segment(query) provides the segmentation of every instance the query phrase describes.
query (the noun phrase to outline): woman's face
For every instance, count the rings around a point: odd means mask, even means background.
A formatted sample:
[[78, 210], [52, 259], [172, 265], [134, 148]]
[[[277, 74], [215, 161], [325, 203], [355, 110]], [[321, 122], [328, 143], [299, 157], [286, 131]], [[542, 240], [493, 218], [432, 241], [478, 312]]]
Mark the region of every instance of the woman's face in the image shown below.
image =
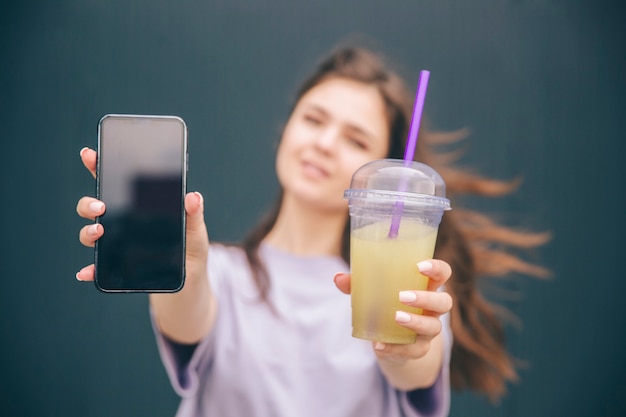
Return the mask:
[[315, 86], [302, 96], [296, 105], [284, 129], [277, 155], [276, 166], [278, 178], [283, 188], [285, 197], [293, 198], [324, 210], [345, 210], [346, 202], [343, 198], [343, 191], [349, 187], [352, 175], [360, 166], [372, 160], [383, 158], [387, 155], [389, 144], [389, 128], [383, 99], [375, 86], [343, 78], [331, 78]]

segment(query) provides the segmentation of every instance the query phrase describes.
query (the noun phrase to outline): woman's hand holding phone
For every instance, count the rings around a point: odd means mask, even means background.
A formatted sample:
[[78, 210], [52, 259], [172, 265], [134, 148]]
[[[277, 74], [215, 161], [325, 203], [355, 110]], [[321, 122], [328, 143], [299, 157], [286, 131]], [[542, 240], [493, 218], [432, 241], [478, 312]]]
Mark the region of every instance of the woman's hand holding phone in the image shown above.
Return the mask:
[[[170, 339], [184, 343], [196, 343], [211, 331], [217, 309], [208, 284], [207, 265], [209, 244], [208, 235], [204, 219], [204, 203], [202, 195], [197, 192], [186, 193], [184, 201], [187, 218], [186, 225], [186, 276], [184, 288], [177, 293], [167, 294], [150, 294], [150, 300], [160, 331]], [[76, 210], [80, 217], [93, 221], [99, 216], [105, 213], [106, 207], [103, 202], [89, 196], [84, 196], [79, 200]], [[98, 239], [104, 235], [105, 229], [97, 222], [82, 227], [78, 236], [83, 245], [93, 247]], [[80, 156], [84, 165], [95, 179], [96, 174], [97, 154], [93, 149], [85, 148], [80, 151]], [[81, 269], [75, 276], [79, 281], [93, 281], [95, 276], [94, 263]]]
[[[186, 267], [188, 279], [193, 276], [193, 272], [206, 269], [209, 242], [208, 235], [204, 219], [204, 201], [202, 195], [198, 192], [189, 192], [185, 197], [185, 208], [187, 216], [186, 229]], [[84, 196], [79, 201], [76, 208], [78, 215], [83, 218], [94, 221], [96, 217], [105, 213], [106, 209], [105, 203], [91, 196]], [[79, 233], [79, 239], [82, 244], [88, 247], [94, 247], [95, 243], [105, 232], [101, 224], [94, 223], [84, 226]], [[95, 179], [96, 175], [97, 152], [88, 148], [83, 148], [80, 152], [80, 156], [84, 165]], [[94, 281], [94, 263], [81, 269], [75, 276], [79, 281]]]

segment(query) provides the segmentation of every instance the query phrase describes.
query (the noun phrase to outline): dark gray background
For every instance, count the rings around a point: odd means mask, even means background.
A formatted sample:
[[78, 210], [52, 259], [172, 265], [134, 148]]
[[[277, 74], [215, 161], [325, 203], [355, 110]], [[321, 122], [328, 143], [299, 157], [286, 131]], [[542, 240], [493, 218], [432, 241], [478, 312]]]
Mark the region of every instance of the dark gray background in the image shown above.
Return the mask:
[[349, 33], [366, 34], [399, 63], [414, 84], [419, 68], [432, 70], [425, 112], [438, 129], [471, 128], [469, 149], [463, 162], [489, 175], [507, 179], [522, 173], [526, 181], [516, 195], [495, 202], [469, 202], [514, 225], [554, 231], [554, 241], [534, 255], [555, 272], [550, 282], [515, 278], [503, 285], [523, 293], [522, 297], [506, 302], [523, 321], [521, 329], [510, 328], [510, 350], [527, 364], [520, 380], [496, 409], [472, 394], [454, 393], [453, 416], [617, 416], [626, 414], [625, 320], [622, 306], [626, 285], [620, 262], [625, 225], [623, 212], [625, 138], [623, 121], [625, 16], [618, 1], [550, 0], [384, 0], [267, 1], [63, 0], [5, 3], [0, 14], [0, 181], [2, 196], [0, 219], [1, 317], [0, 414], [8, 416], [172, 416], [178, 403], [159, 361], [148, 318], [145, 295], [104, 295], [74, 279], [75, 272], [92, 260], [92, 250], [80, 246], [76, 234], [84, 223], [74, 212], [78, 197], [94, 193], [94, 182], [79, 163], [78, 151], [84, 146], [96, 147], [96, 123], [105, 112], [175, 114], [184, 117], [190, 130], [189, 190], [202, 190], [207, 201], [207, 223], [213, 240], [238, 240], [274, 196], [273, 153], [281, 124], [285, 121], [294, 89], [315, 61]]

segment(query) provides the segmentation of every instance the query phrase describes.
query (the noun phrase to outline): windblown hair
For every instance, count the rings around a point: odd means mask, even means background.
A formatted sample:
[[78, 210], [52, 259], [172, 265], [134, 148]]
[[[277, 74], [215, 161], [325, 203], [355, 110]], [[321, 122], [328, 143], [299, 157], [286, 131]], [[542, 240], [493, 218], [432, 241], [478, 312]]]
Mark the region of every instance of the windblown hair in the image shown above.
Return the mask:
[[[451, 361], [451, 381], [454, 389], [469, 389], [482, 393], [494, 402], [505, 393], [507, 382], [518, 380], [515, 363], [506, 348], [503, 320], [506, 310], [483, 297], [478, 284], [480, 279], [505, 276], [514, 273], [542, 277], [549, 275], [545, 269], [524, 260], [514, 254], [517, 250], [536, 247], [550, 239], [548, 234], [519, 231], [496, 223], [487, 216], [475, 211], [461, 209], [455, 206], [454, 210], [445, 213], [440, 227], [434, 256], [451, 264], [453, 274], [446, 287], [455, 302], [450, 316], [454, 340]], [[402, 159], [412, 111], [412, 96], [406, 84], [398, 74], [387, 68], [381, 56], [364, 48], [348, 46], [337, 49], [318, 66], [316, 70], [302, 85], [296, 94], [294, 106], [303, 95], [315, 86], [330, 78], [344, 78], [376, 86], [385, 102], [390, 131], [390, 144], [388, 158]], [[455, 167], [449, 153], [438, 150], [440, 145], [448, 145], [463, 138], [466, 134], [464, 130], [448, 133], [434, 132], [421, 128], [415, 159], [434, 167], [445, 179], [449, 197], [463, 194], [493, 197], [505, 195], [515, 189], [518, 181], [497, 181]], [[258, 246], [276, 223], [282, 196], [282, 192], [273, 208], [242, 243], [262, 299], [267, 300], [271, 282], [266, 270], [258, 255]], [[342, 258], [349, 263], [349, 223], [347, 219], [342, 238]]]

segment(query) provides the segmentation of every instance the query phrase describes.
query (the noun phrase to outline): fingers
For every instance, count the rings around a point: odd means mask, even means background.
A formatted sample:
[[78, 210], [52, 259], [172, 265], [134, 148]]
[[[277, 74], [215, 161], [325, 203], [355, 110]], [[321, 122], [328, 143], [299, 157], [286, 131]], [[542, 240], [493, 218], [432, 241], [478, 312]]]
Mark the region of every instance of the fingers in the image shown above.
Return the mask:
[[334, 275], [333, 280], [338, 289], [345, 294], [351, 294], [351, 275], [346, 273], [339, 272]]
[[77, 204], [76, 210], [79, 215], [80, 216], [87, 219], [94, 220], [98, 216], [102, 215], [105, 211], [105, 206], [103, 202], [92, 197], [85, 196], [81, 198]]
[[432, 259], [418, 262], [418, 270], [424, 275], [428, 276], [430, 278], [427, 290], [431, 291], [435, 290], [445, 283], [452, 275], [452, 271], [450, 265], [446, 262], [441, 260]]
[[[91, 197], [82, 197], [79, 201], [76, 208], [77, 213], [82, 217], [91, 220], [95, 220], [96, 217], [102, 215], [105, 211], [105, 206], [103, 202]], [[82, 244], [89, 247], [93, 247], [95, 245], [95, 241], [103, 235], [104, 230], [101, 224], [94, 223], [94, 224], [84, 226], [79, 233], [79, 239]]]
[[89, 247], [94, 247], [95, 243], [104, 233], [104, 229], [102, 225], [97, 223], [85, 226], [80, 230], [79, 235], [79, 239], [82, 244]]
[[396, 323], [413, 331], [420, 337], [431, 338], [436, 336], [441, 332], [442, 326], [439, 316], [450, 311], [453, 304], [452, 297], [446, 292], [420, 291], [401, 291], [399, 294], [399, 301], [408, 306], [421, 309], [424, 314], [416, 314], [403, 311], [397, 311], [395, 317]]
[[403, 345], [399, 344], [387, 344], [375, 341], [373, 345], [378, 357], [396, 358], [400, 360], [421, 358], [428, 353], [432, 341], [441, 333], [442, 323], [439, 317], [452, 309], [453, 305], [452, 297], [446, 291], [436, 291], [451, 277], [451, 268], [446, 262], [438, 260], [429, 260], [418, 263], [419, 271], [430, 278], [427, 290], [416, 290], [400, 291], [399, 296], [399, 301], [408, 306], [421, 309], [424, 314], [416, 314], [403, 311], [397, 311], [395, 317], [396, 323], [416, 333], [416, 339], [415, 343]]
[[97, 152], [87, 147], [84, 147], [80, 152], [80, 156], [82, 161], [84, 165], [90, 172], [95, 179], [96, 175], [97, 155]]
[[[105, 209], [104, 203], [92, 197], [82, 197], [79, 201], [76, 208], [77, 213], [82, 217], [88, 219], [93, 220], [104, 213]], [[92, 224], [83, 227], [79, 233], [79, 239], [83, 245], [93, 247], [97, 239], [101, 237], [104, 232], [102, 225], [98, 224]], [[95, 179], [96, 176], [96, 170], [97, 152], [86, 147], [80, 150], [80, 156], [83, 163]], [[80, 281], [94, 281], [95, 267], [91, 264], [81, 269], [76, 275], [76, 279]]]
[[76, 279], [80, 281], [92, 281], [94, 280], [95, 270], [94, 264], [91, 264], [81, 269], [76, 275]]
[[418, 336], [432, 338], [440, 333], [442, 326], [440, 319], [434, 316], [419, 315], [405, 312], [403, 311], [396, 311], [395, 321], [399, 324], [415, 332]]
[[438, 317], [423, 315], [419, 315], [398, 311], [395, 318], [396, 322], [404, 327], [408, 328], [416, 333], [416, 339], [414, 343], [406, 344], [383, 343], [376, 341], [372, 343], [377, 356], [401, 361], [413, 359], [418, 359], [426, 355], [431, 348], [431, 344], [441, 332], [442, 328], [442, 323]]
[[[449, 264], [440, 260], [430, 259], [418, 263], [418, 269], [420, 273], [430, 278], [427, 288], [423, 290], [413, 290], [401, 291], [398, 296], [400, 302], [410, 307], [421, 309], [424, 314], [416, 314], [403, 311], [397, 311], [395, 317], [396, 323], [410, 330], [416, 334], [416, 342], [408, 344], [393, 344], [374, 341], [373, 346], [378, 357], [401, 361], [420, 358], [425, 356], [431, 348], [431, 344], [441, 339], [437, 336], [442, 332], [442, 323], [439, 317], [452, 309], [453, 304], [452, 297], [446, 291], [437, 291], [453, 275]], [[339, 279], [339, 273], [335, 277], [335, 284]]]
[[442, 291], [427, 291], [411, 290], [409, 291], [401, 291], [399, 294], [399, 301], [408, 306], [421, 309], [434, 314], [435, 315], [441, 315], [446, 313], [452, 309], [453, 301], [449, 293]]

